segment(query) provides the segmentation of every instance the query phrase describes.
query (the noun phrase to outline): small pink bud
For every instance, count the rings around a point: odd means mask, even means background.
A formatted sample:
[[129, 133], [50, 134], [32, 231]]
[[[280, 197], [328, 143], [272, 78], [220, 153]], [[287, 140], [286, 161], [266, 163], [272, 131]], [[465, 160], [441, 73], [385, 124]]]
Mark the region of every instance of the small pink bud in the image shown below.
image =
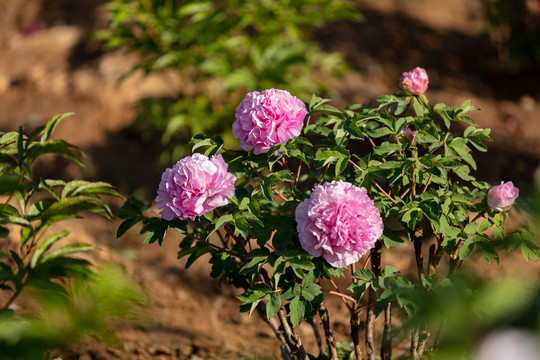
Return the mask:
[[414, 142], [415, 138], [417, 132], [410, 129], [409, 127], [406, 127], [401, 130], [401, 134], [406, 137], [408, 141], [412, 144]]
[[500, 185], [494, 186], [488, 191], [488, 195], [487, 202], [489, 207], [500, 212], [505, 210], [509, 208], [514, 202], [519, 195], [519, 189], [513, 185], [512, 181], [504, 183], [502, 180]]
[[427, 72], [423, 68], [417, 67], [415, 69], [409, 72], [403, 72], [400, 78], [399, 85], [400, 88], [412, 94], [418, 95], [423, 93], [427, 90], [429, 82]]

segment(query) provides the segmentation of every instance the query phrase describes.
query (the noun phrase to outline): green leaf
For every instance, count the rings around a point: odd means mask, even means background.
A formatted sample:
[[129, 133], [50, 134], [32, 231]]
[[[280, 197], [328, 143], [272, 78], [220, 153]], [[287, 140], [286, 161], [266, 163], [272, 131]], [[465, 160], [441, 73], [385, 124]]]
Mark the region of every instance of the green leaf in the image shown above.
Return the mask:
[[71, 181], [66, 184], [62, 192], [61, 198], [65, 199], [69, 197], [73, 197], [79, 195], [105, 195], [120, 196], [115, 190], [114, 192], [112, 185], [104, 182], [94, 182], [75, 180], [76, 181]]
[[140, 217], [132, 217], [123, 221], [118, 228], [117, 231], [116, 237], [119, 238], [123, 235], [136, 224], [140, 222], [144, 218]]
[[30, 264], [31, 268], [35, 268], [38, 263], [39, 263], [42, 256], [57, 242], [61, 239], [67, 236], [69, 232], [64, 230], [56, 233], [50, 236], [44, 241], [42, 243], [34, 253], [31, 260]]
[[390, 301], [393, 294], [392, 290], [390, 289], [385, 289], [379, 296], [374, 305], [373, 310], [375, 317], [379, 317], [377, 316], [383, 311], [386, 306]]
[[1, 175], [0, 178], [0, 194], [10, 194], [20, 190], [23, 188], [21, 183], [20, 180], [20, 176], [16, 174], [14, 174], [8, 173], [10, 174]]
[[371, 271], [367, 269], [360, 269], [352, 275], [352, 278], [358, 280], [356, 283], [359, 284], [364, 284], [373, 281], [375, 278], [375, 276], [372, 271]]
[[56, 258], [60, 257], [64, 257], [66, 255], [77, 252], [82, 252], [86, 251], [95, 250], [99, 248], [89, 244], [79, 243], [77, 244], [67, 245], [52, 251], [39, 262], [44, 263]]
[[401, 145], [399, 144], [391, 143], [387, 142], [383, 142], [380, 146], [378, 146], [373, 149], [373, 153], [381, 157], [386, 157], [389, 155], [393, 154], [393, 153], [401, 151]]
[[43, 134], [40, 140], [40, 144], [45, 144], [49, 139], [51, 135], [60, 121], [65, 118], [69, 116], [71, 116], [75, 113], [63, 113], [65, 114], [60, 114], [55, 116], [52, 120], [47, 123], [43, 131]]
[[294, 327], [298, 326], [301, 322], [305, 314], [306, 307], [304, 303], [298, 295], [297, 297], [293, 298], [289, 305], [291, 322], [293, 326]]
[[0, 237], [4, 238], [8, 236], [9, 234], [9, 230], [7, 228], [0, 226]]
[[454, 119], [456, 120], [473, 126], [478, 126], [478, 124], [471, 118], [467, 116], [458, 116]]
[[331, 99], [324, 99], [319, 97], [314, 94], [313, 94], [310, 100], [308, 107], [308, 112], [310, 113], [315, 109], [326, 103], [331, 101]]
[[397, 233], [387, 230], [386, 229], [386, 233], [382, 235], [380, 239], [383, 241], [386, 248], [390, 248], [395, 246], [399, 246], [406, 245], [406, 244], [405, 240], [400, 237]]
[[34, 143], [30, 144], [26, 153], [26, 157], [29, 161], [33, 161], [38, 157], [45, 154], [54, 154], [59, 155], [65, 158], [70, 159], [80, 166], [84, 166], [84, 163], [76, 156], [75, 152], [82, 153], [82, 152], [79, 148], [64, 141], [60, 140], [56, 140], [50, 141], [44, 144]]
[[272, 292], [266, 296], [268, 301], [266, 308], [266, 314], [268, 319], [270, 319], [276, 315], [281, 307], [282, 302], [280, 294], [276, 292]]
[[46, 180], [41, 179], [39, 184], [39, 188], [44, 190], [48, 192], [51, 195], [58, 201], [62, 200], [61, 199], [60, 195], [57, 192]]
[[464, 243], [460, 249], [459, 254], [459, 259], [462, 260], [463, 260], [468, 257], [474, 248], [475, 244], [474, 239], [472, 238], [468, 238]]
[[344, 156], [341, 152], [334, 150], [318, 150], [314, 158], [314, 160], [320, 161], [324, 161], [325, 162], [321, 165], [324, 167], [328, 164], [343, 158]]
[[451, 118], [447, 111], [449, 110], [449, 106], [448, 108], [445, 104], [439, 103], [441, 104], [436, 104], [433, 108], [434, 111], [441, 116], [447, 129], [449, 129], [451, 125]]
[[20, 242], [21, 240], [20, 247], [21, 249], [25, 246], [27, 242], [34, 234], [34, 229], [31, 227], [22, 227], [20, 231]]
[[320, 112], [324, 112], [336, 114], [342, 114], [342, 112], [338, 109], [333, 106], [324, 104], [325, 105], [321, 104], [314, 108], [310, 111], [310, 114], [312, 114]]
[[475, 238], [475, 243], [478, 249], [487, 261], [489, 264], [491, 261], [491, 259], [495, 259], [498, 265], [499, 263], [499, 257], [497, 252], [496, 249], [495, 243], [488, 241], [483, 238]]
[[260, 256], [253, 258], [249, 263], [245, 265], [241, 268], [239, 273], [242, 275], [255, 273], [259, 273], [258, 272], [262, 266], [266, 261], [266, 257]]
[[521, 248], [523, 256], [527, 261], [531, 259], [535, 260], [539, 260], [540, 258], [539, 246], [535, 239], [534, 235], [529, 232], [523, 232], [522, 237]]

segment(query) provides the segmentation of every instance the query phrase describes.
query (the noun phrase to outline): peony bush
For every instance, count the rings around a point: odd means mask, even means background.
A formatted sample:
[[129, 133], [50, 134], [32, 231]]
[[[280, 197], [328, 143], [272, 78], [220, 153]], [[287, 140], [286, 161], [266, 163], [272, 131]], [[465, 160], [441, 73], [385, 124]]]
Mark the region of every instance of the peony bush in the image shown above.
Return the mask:
[[[284, 90], [271, 89], [249, 93], [237, 108], [233, 132], [241, 141], [242, 150], [226, 149], [220, 137], [195, 136], [191, 143], [194, 154], [181, 160], [163, 174], [156, 201], [161, 216], [147, 217], [145, 211], [149, 206], [133, 198], [126, 201], [121, 216], [125, 219], [118, 231], [119, 236], [141, 221], [146, 243], [162, 242], [169, 229], [181, 232], [178, 258], [187, 257], [186, 268], [201, 258], [212, 263], [211, 276], [242, 289], [240, 311], [255, 312], [264, 318], [279, 340], [285, 358], [355, 359], [391, 359], [395, 344], [410, 344], [409, 358], [418, 359], [427, 351], [436, 351], [440, 341], [434, 334], [440, 333], [441, 322], [421, 317], [431, 306], [428, 295], [445, 293], [455, 281], [466, 260], [484, 257], [488, 262], [499, 261], [499, 252], [520, 249], [526, 260], [539, 258], [538, 246], [531, 233], [524, 228], [508, 234], [504, 226], [508, 212], [518, 195], [518, 189], [510, 182], [495, 186], [476, 180], [470, 171], [476, 169], [474, 151], [488, 151], [485, 142], [490, 141], [489, 129], [480, 129], [468, 113], [479, 109], [467, 101], [459, 106], [429, 105], [425, 92], [428, 84], [427, 71], [418, 68], [401, 76], [400, 89], [394, 94], [379, 97], [369, 104], [352, 104], [341, 110], [329, 104], [330, 100], [314, 96], [305, 104]], [[328, 297], [339, 297], [350, 316], [350, 345], [336, 344]], [[320, 348], [306, 350], [296, 328], [303, 320], [312, 325]], [[410, 247], [409, 267], [397, 268], [395, 247]]]

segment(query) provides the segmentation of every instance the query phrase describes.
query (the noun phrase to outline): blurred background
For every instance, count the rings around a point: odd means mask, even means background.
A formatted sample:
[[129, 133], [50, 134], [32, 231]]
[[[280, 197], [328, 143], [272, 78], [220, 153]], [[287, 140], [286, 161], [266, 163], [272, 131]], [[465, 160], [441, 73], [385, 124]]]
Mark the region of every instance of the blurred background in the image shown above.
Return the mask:
[[[54, 135], [83, 148], [88, 166], [82, 170], [60, 160], [40, 163], [37, 175], [108, 181], [126, 196], [133, 194], [148, 201], [153, 199], [162, 171], [190, 151], [186, 145], [192, 135], [202, 131], [223, 137], [228, 146], [236, 146], [230, 132], [235, 107], [248, 91], [279, 87], [308, 102], [311, 93], [332, 98], [339, 108], [350, 102], [368, 102], [380, 95], [395, 92], [400, 74], [417, 66], [427, 69], [430, 81], [427, 95], [431, 103], [460, 104], [468, 99], [483, 110], [470, 115], [483, 127], [493, 129], [489, 153], [479, 155], [477, 178], [494, 184], [510, 180], [521, 189], [522, 209], [531, 206], [534, 178], [540, 159], [540, 0], [327, 0], [277, 1], [65, 0], [0, 0], [0, 131], [31, 128], [43, 124], [56, 114], [74, 111], [75, 117], [65, 120]], [[117, 358], [129, 353], [130, 358], [175, 359], [242, 353], [277, 354], [277, 340], [259, 319], [236, 314], [238, 304], [233, 289], [219, 287], [207, 277], [207, 265], [199, 264], [186, 273], [176, 259], [176, 239], [166, 242], [163, 248], [141, 244], [135, 232], [116, 240], [117, 222], [110, 223], [91, 216], [72, 230], [75, 235], [102, 248], [96, 258], [122, 262], [131, 276], [151, 294], [152, 324], [145, 328], [127, 327], [117, 329], [124, 344], [124, 353], [90, 340], [63, 358]], [[481, 262], [487, 277], [498, 272], [537, 275], [540, 267], [511, 255], [501, 260], [501, 268]], [[346, 314], [335, 314], [332, 321], [345, 332], [348, 326]]]

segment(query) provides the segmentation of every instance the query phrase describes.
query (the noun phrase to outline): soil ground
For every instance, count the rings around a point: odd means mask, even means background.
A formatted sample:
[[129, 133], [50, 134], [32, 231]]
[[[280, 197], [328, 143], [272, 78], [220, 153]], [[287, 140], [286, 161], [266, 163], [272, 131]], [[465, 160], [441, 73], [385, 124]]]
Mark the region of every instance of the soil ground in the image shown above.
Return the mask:
[[[83, 36], [90, 31], [106, 26], [101, 0], [0, 0], [0, 131], [12, 130], [22, 125], [27, 129], [42, 124], [57, 113], [74, 112], [75, 116], [64, 121], [54, 135], [81, 147], [86, 152], [89, 166], [82, 171], [60, 162], [43, 163], [37, 171], [42, 174], [64, 177], [81, 176], [110, 182], [126, 195], [134, 191], [146, 198], [153, 197], [142, 189], [156, 189], [162, 169], [158, 160], [159, 140], [141, 143], [139, 133], [129, 127], [135, 114], [134, 103], [145, 97], [167, 95], [171, 90], [167, 75], [146, 77], [136, 74], [118, 85], [117, 80], [135, 59], [121, 50], [102, 54], [98, 43], [84, 41]], [[499, 59], [497, 49], [484, 37], [479, 36], [484, 25], [480, 18], [472, 18], [469, 1], [423, 0], [360, 1], [360, 9], [365, 19], [361, 24], [345, 22], [328, 25], [317, 32], [316, 37], [324, 50], [342, 52], [351, 68], [335, 85], [341, 95], [335, 103], [366, 102], [379, 95], [393, 92], [401, 72], [420, 66], [428, 69], [430, 80], [429, 96], [431, 101], [457, 105], [468, 99], [483, 110], [472, 117], [482, 126], [491, 128], [494, 140], [488, 156], [481, 156], [477, 177], [492, 183], [512, 180], [522, 191], [522, 198], [531, 192], [535, 170], [540, 162], [540, 87], [540, 67], [533, 67], [511, 72]], [[163, 246], [142, 245], [136, 233], [129, 233], [119, 240], [115, 236], [118, 221], [108, 222], [90, 216], [85, 220], [67, 223], [76, 239], [99, 245], [103, 250], [96, 255], [99, 260], [121, 262], [132, 278], [146, 289], [150, 296], [150, 325], [142, 327], [118, 326], [118, 333], [123, 342], [123, 349], [115, 349], [91, 340], [62, 354], [65, 359], [187, 359], [236, 357], [240, 354], [276, 358], [279, 354], [279, 344], [266, 324], [257, 317], [239, 313], [235, 290], [218, 284], [208, 276], [208, 265], [201, 261], [188, 271], [183, 270], [182, 263], [176, 259], [177, 238], [167, 238]], [[513, 254], [502, 259], [500, 268], [482, 263], [483, 271], [490, 276], [502, 273], [527, 273], [539, 275], [539, 264], [528, 264]], [[337, 300], [329, 305], [338, 340], [347, 341], [348, 318]], [[401, 249], [390, 256], [404, 269], [410, 268]], [[306, 325], [299, 328], [301, 335], [312, 330]], [[315, 345], [312, 341], [306, 344], [312, 349]]]

